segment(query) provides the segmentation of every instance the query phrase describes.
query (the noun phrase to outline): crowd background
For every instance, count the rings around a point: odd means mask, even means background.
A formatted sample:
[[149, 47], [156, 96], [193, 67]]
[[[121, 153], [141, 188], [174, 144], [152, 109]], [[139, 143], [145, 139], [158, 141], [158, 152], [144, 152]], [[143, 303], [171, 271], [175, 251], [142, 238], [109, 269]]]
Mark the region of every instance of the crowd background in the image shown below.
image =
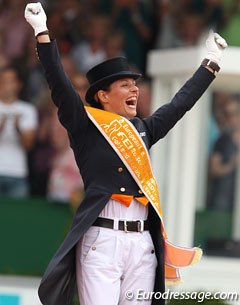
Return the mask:
[[[48, 26], [52, 38], [56, 38], [64, 67], [67, 73], [83, 100], [87, 87], [87, 82], [85, 76], [86, 71], [96, 64], [111, 57], [123, 55], [127, 57], [133, 69], [142, 73], [144, 77], [139, 81], [140, 95], [138, 113], [139, 117], [145, 117], [150, 113], [151, 105], [151, 81], [146, 74], [146, 57], [149, 50], [194, 46], [203, 42], [210, 28], [221, 34], [226, 40], [230, 46], [240, 46], [240, 1], [233, 0], [79, 0], [42, 0], [41, 2], [48, 16]], [[58, 202], [69, 202], [76, 205], [83, 195], [83, 183], [78, 173], [65, 131], [60, 125], [57, 119], [56, 109], [52, 102], [35, 49], [36, 41], [31, 28], [24, 19], [24, 8], [29, 1], [23, 0], [0, 0], [0, 83], [1, 77], [5, 76], [5, 84], [9, 81], [14, 89], [14, 96], [9, 97], [6, 93], [6, 87], [0, 85], [0, 152], [6, 150], [5, 158], [0, 158], [0, 195], [15, 196], [37, 196], [49, 198]], [[218, 119], [226, 125], [215, 124], [215, 129], [217, 136], [223, 131], [227, 131], [232, 128], [225, 119], [226, 113], [226, 104], [234, 98], [229, 94], [213, 114], [213, 120], [218, 123]], [[16, 178], [25, 183], [24, 191], [18, 194], [12, 181]], [[22, 172], [12, 171], [8, 167], [13, 167], [13, 160], [17, 160], [17, 154], [21, 155], [21, 162], [16, 162], [15, 167], [22, 166]], [[31, 113], [31, 119], [28, 125], [20, 122], [24, 117], [25, 112]], [[236, 133], [234, 137], [236, 144], [232, 150], [232, 154], [238, 150], [240, 136]], [[16, 75], [12, 79], [6, 77], [6, 66]], [[231, 168], [236, 168], [238, 161], [235, 155]], [[21, 102], [30, 107], [23, 111]], [[210, 165], [210, 169], [214, 168], [213, 176], [216, 175], [216, 168]], [[239, 130], [239, 123], [234, 125], [235, 130]], [[21, 106], [15, 107], [17, 101]], [[236, 107], [239, 108], [239, 100]]]

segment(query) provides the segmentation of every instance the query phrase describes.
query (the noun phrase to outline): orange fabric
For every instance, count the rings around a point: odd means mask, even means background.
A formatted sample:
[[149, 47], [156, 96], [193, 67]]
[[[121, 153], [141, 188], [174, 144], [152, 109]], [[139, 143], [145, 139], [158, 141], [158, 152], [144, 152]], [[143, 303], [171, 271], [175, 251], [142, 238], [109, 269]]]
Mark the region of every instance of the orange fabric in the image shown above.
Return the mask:
[[[171, 283], [175, 283], [179, 281], [180, 278], [178, 270], [179, 267], [188, 266], [194, 264], [201, 258], [202, 252], [200, 248], [188, 248], [178, 247], [170, 243], [167, 238], [163, 223], [161, 206], [157, 183], [154, 177], [151, 167], [148, 153], [144, 143], [133, 125], [125, 118], [109, 112], [86, 106], [85, 108], [90, 119], [109, 143], [113, 149], [118, 155], [142, 191], [146, 199], [142, 199], [136, 198], [139, 202], [144, 203], [150, 202], [160, 218], [162, 227], [161, 228], [165, 243], [165, 264], [166, 280], [171, 279]], [[112, 198], [121, 202], [127, 206], [131, 203], [133, 196], [113, 194]]]
[[135, 197], [136, 200], [145, 206], [149, 203], [149, 200], [144, 196], [140, 197]]
[[178, 271], [176, 268], [171, 267], [167, 265], [165, 265], [165, 278], [168, 280], [173, 280], [180, 279]]
[[116, 194], [112, 194], [111, 199], [113, 199], [123, 204], [128, 207], [131, 203], [133, 198], [133, 196], [129, 195]]
[[172, 244], [167, 240], [166, 242], [165, 240], [165, 263], [171, 266], [178, 267], [184, 267], [190, 265], [194, 258], [195, 254], [195, 250], [194, 248], [190, 248], [176, 247], [176, 246]]
[[145, 206], [148, 204], [149, 200], [144, 196], [140, 197], [136, 197], [129, 195], [116, 194], [112, 194], [111, 199], [113, 199], [123, 204], [128, 207], [131, 203], [133, 199], [136, 199], [137, 201]]

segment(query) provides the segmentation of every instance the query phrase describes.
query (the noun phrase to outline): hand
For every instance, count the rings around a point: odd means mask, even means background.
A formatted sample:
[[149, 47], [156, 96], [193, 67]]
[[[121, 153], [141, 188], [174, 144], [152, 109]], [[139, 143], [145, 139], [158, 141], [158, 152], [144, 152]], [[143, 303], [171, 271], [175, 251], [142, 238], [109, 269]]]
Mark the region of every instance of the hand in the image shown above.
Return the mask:
[[46, 25], [47, 19], [45, 12], [40, 2], [36, 3], [28, 3], [25, 9], [25, 18], [27, 22], [31, 25], [34, 30], [36, 36], [40, 33], [44, 31], [48, 30]]
[[16, 114], [14, 118], [14, 123], [15, 129], [19, 135], [20, 133], [21, 135], [20, 124], [20, 115], [18, 114]]
[[222, 57], [223, 51], [228, 45], [227, 44], [224, 38], [222, 38], [219, 34], [215, 33], [211, 30], [210, 31], [210, 32], [206, 42], [207, 53], [206, 58], [214, 62], [219, 65], [220, 62]]
[[4, 116], [0, 117], [0, 134], [2, 132], [5, 127], [7, 120], [7, 115], [2, 115]]

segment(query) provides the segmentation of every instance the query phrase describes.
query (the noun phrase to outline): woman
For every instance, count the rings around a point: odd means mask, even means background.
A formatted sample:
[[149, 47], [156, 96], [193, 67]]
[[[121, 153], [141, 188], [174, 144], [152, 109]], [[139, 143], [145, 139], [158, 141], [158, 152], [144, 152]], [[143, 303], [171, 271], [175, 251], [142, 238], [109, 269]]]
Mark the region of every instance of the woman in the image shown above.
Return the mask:
[[50, 39], [46, 23], [46, 15], [40, 3], [29, 3], [25, 11], [25, 18], [33, 27], [38, 43], [38, 53], [52, 94], [52, 98], [58, 109], [59, 120], [67, 130], [72, 148], [85, 185], [85, 198], [76, 213], [71, 229], [63, 243], [51, 261], [42, 279], [39, 289], [39, 296], [44, 305], [65, 305], [71, 303], [75, 279], [77, 279], [78, 292], [81, 305], [103, 304], [108, 305], [126, 305], [131, 299], [131, 304], [164, 304], [164, 299], [158, 297], [146, 298], [142, 296], [143, 292], [164, 292], [164, 275], [167, 280], [177, 281], [179, 277], [177, 268], [191, 264], [198, 260], [201, 254], [200, 249], [182, 249], [174, 246], [168, 242], [161, 219], [161, 210], [156, 182], [152, 174], [147, 151], [174, 126], [179, 119], [193, 106], [214, 79], [226, 42], [218, 35], [211, 33], [207, 41], [207, 58], [189, 81], [182, 87], [169, 104], [160, 108], [151, 116], [143, 120], [136, 117], [136, 109], [139, 92], [136, 81], [141, 75], [130, 71], [125, 58], [113, 58], [94, 67], [86, 74], [90, 85], [86, 94], [86, 100], [92, 107], [85, 108], [79, 96], [62, 68], [55, 40]]

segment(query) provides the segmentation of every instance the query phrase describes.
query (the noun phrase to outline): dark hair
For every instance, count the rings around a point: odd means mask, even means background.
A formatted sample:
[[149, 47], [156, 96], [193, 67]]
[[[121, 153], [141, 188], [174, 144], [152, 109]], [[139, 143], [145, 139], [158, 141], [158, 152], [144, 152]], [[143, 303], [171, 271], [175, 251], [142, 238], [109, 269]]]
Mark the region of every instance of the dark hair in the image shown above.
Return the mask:
[[[92, 102], [92, 106], [95, 108], [102, 109], [103, 111], [103, 107], [99, 99], [96, 100], [94, 97], [94, 100]], [[111, 83], [107, 85], [106, 85], [99, 90], [101, 90], [109, 92], [111, 88]]]
[[2, 66], [0, 69], [0, 74], [2, 74], [9, 71], [14, 71], [16, 75], [16, 76], [19, 81], [22, 80], [21, 74], [19, 70], [18, 68], [17, 70], [17, 67], [11, 64], [9, 64]]

